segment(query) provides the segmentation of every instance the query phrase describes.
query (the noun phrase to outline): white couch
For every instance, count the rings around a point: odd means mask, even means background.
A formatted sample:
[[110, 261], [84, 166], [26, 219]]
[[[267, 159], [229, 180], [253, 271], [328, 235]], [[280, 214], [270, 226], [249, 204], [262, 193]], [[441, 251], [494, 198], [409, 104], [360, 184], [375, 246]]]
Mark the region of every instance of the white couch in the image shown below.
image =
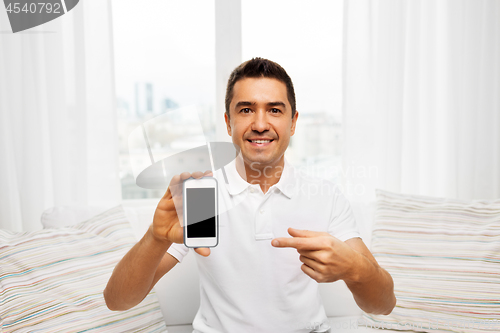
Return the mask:
[[[500, 282], [500, 200], [466, 202], [457, 200], [398, 194], [377, 190], [377, 204], [350, 203], [362, 237], [381, 265], [393, 275], [398, 302], [391, 316], [375, 316], [362, 314], [344, 283], [319, 284], [333, 332], [381, 332], [372, 327], [431, 332], [500, 332]], [[78, 207], [57, 207], [46, 211], [42, 216], [42, 222], [47, 229], [31, 233], [13, 233], [0, 230], [0, 319], [1, 332], [32, 332], [30, 325], [36, 317], [40, 317], [38, 324], [46, 328], [53, 324], [42, 321], [64, 316], [65, 332], [79, 332], [81, 327], [70, 326], [77, 321], [96, 332], [122, 332], [120, 324], [138, 327], [152, 323], [156, 331], [168, 331], [172, 333], [192, 332], [191, 324], [199, 304], [198, 274], [194, 255], [190, 254], [157, 284], [154, 292], [134, 310], [122, 316], [106, 309], [102, 296], [102, 291], [114, 265], [145, 232], [150, 225], [156, 204], [155, 200], [127, 202], [103, 214], [99, 214], [104, 208]], [[62, 288], [63, 300], [44, 295], [45, 290]], [[58, 252], [60, 246], [73, 252], [67, 255]], [[49, 314], [40, 315], [51, 301]], [[36, 273], [43, 261], [45, 268]], [[92, 327], [94, 320], [99, 329]], [[87, 308], [95, 312], [86, 314]], [[87, 289], [82, 291], [82, 282]]]

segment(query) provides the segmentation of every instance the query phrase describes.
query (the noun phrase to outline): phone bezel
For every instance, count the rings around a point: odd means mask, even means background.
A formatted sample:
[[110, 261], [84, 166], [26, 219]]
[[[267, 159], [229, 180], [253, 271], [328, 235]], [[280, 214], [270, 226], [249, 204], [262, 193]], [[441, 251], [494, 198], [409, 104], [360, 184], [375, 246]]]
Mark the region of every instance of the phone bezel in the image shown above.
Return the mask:
[[219, 231], [218, 196], [218, 182], [216, 178], [212, 177], [204, 177], [197, 179], [190, 177], [183, 182], [183, 216], [186, 217], [187, 216], [186, 193], [186, 189], [191, 188], [215, 188], [215, 218], [216, 230], [215, 237], [203, 237], [189, 238], [187, 234], [187, 224], [183, 222], [184, 238], [184, 242], [185, 246], [190, 248], [205, 247], [214, 247], [218, 245]]

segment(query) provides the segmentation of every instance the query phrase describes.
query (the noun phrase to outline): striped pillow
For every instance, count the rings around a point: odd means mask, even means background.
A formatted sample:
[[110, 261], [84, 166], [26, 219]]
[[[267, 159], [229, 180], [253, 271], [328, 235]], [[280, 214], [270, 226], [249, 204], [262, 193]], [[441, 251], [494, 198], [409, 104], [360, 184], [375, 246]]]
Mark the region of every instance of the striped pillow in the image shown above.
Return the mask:
[[102, 332], [164, 332], [166, 329], [156, 295], [152, 293], [145, 298], [142, 303], [130, 310], [121, 312], [114, 312], [107, 309], [102, 293], [114, 267], [136, 241], [122, 207], [118, 206], [75, 226], [56, 229], [45, 229], [33, 232], [15, 233], [0, 229], [0, 332], [79, 332], [83, 331]]
[[430, 332], [500, 332], [500, 254], [500, 200], [492, 201], [464, 201], [398, 194], [377, 190], [377, 203], [372, 242], [372, 251], [379, 264], [391, 274], [394, 280], [397, 304], [390, 316], [365, 315], [364, 319], [369, 326]]

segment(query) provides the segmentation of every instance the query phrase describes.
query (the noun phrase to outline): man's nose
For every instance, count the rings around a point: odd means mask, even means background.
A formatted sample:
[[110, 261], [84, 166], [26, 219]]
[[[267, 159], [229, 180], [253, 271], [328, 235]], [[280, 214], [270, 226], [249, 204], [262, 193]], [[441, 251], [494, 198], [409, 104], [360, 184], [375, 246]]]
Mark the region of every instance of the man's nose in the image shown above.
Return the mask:
[[269, 124], [265, 110], [258, 110], [254, 115], [254, 117], [252, 125], [252, 130], [259, 132], [263, 132], [267, 130], [269, 130]]

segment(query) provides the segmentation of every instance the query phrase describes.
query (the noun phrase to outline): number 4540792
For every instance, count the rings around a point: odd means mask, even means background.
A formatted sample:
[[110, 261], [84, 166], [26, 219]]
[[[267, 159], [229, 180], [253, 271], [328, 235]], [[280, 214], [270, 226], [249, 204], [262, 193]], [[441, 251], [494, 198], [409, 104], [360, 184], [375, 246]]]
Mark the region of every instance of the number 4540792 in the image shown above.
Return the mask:
[[9, 13], [18, 13], [22, 12], [27, 13], [43, 13], [41, 12], [59, 14], [61, 9], [60, 3], [54, 3], [56, 4], [48, 3], [30, 3], [29, 6], [26, 2], [22, 8], [20, 3], [9, 3], [5, 10]]

